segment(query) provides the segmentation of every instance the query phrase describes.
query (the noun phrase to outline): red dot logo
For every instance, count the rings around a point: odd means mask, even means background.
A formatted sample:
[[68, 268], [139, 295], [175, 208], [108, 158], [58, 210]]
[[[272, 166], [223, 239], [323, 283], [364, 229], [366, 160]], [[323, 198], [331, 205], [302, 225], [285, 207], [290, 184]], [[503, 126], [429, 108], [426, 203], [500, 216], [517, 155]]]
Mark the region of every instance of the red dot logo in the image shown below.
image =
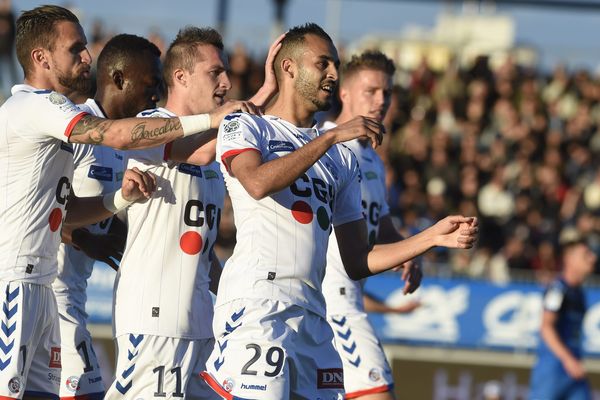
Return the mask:
[[309, 204], [305, 202], [301, 201], [296, 201], [292, 206], [292, 214], [295, 219], [300, 223], [304, 224], [308, 224], [312, 222], [313, 218], [313, 212]]
[[180, 246], [183, 252], [189, 255], [194, 255], [199, 253], [202, 248], [202, 238], [200, 234], [194, 231], [188, 231], [181, 236], [180, 241]]
[[61, 224], [62, 220], [62, 210], [59, 208], [55, 208], [50, 212], [48, 223], [49, 221], [49, 227], [52, 232], [56, 232], [59, 228]]

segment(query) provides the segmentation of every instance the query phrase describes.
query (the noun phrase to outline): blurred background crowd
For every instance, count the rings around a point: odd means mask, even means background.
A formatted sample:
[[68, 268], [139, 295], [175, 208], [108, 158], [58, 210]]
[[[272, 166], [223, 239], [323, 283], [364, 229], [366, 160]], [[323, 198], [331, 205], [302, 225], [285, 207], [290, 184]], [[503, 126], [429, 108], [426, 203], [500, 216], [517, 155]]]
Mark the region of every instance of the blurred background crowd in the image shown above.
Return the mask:
[[[529, 63], [522, 63], [508, 52], [501, 62], [492, 62], [488, 55], [473, 56], [467, 64], [457, 57], [450, 57], [442, 68], [434, 68], [432, 61], [423, 55], [411, 68], [398, 64], [391, 107], [385, 119], [386, 138], [379, 152], [386, 165], [390, 208], [395, 220], [407, 235], [412, 235], [452, 212], [480, 217], [481, 235], [477, 248], [470, 252], [441, 250], [429, 252], [423, 261], [425, 272], [487, 279], [500, 283], [521, 279], [546, 283], [559, 270], [558, 238], [565, 229], [575, 228], [589, 237], [595, 251], [600, 252], [600, 130], [600, 78], [586, 69], [570, 69], [558, 64], [551, 70], [542, 70]], [[253, 55], [241, 44], [226, 43], [229, 47], [230, 77], [233, 87], [228, 97], [238, 99], [249, 98], [263, 82], [264, 55]], [[14, 25], [16, 10], [9, 0], [0, 0], [0, 97], [9, 95], [10, 87], [23, 78], [14, 55]], [[229, 255], [236, 240], [231, 207], [227, 201], [221, 224], [218, 254], [222, 259]], [[87, 29], [90, 52], [95, 59], [106, 41], [114, 34], [102, 20], [95, 20]], [[145, 33], [163, 52], [170, 39], [157, 29]], [[343, 61], [351, 52], [342, 47], [339, 51]], [[334, 118], [335, 110], [320, 118]]]

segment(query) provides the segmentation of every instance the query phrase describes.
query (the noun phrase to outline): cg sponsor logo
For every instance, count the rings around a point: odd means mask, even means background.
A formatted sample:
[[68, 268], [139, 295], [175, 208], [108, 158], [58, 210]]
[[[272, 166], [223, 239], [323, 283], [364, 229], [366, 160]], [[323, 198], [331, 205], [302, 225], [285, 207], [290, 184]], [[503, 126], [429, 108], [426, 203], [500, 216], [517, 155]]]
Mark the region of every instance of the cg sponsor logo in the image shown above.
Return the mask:
[[[61, 205], [66, 206], [68, 196], [70, 192], [71, 186], [70, 182], [68, 178], [64, 176], [60, 178], [56, 188], [55, 194], [55, 198], [57, 202]], [[57, 207], [50, 212], [49, 219], [49, 227], [52, 232], [56, 232], [59, 228], [62, 222], [63, 214], [61, 208]]]
[[[325, 205], [331, 210], [334, 198], [334, 191], [333, 187], [325, 182], [321, 179], [304, 174], [290, 186], [290, 190], [295, 196], [303, 198], [310, 198], [314, 196], [319, 202], [323, 203], [324, 206], [319, 206], [316, 211], [317, 221], [321, 229], [325, 231], [330, 228], [330, 215]], [[314, 217], [315, 211], [311, 205], [307, 202], [300, 200], [293, 203], [291, 209], [292, 215], [296, 221], [302, 224], [308, 224], [312, 222]]]

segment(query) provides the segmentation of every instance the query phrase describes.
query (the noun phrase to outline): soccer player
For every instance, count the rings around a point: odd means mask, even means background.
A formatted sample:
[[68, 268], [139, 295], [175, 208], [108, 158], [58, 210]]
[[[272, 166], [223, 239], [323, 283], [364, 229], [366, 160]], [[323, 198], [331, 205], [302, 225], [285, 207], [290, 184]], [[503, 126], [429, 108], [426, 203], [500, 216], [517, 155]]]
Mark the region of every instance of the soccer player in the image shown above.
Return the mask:
[[[363, 281], [356, 281], [349, 278], [344, 267], [335, 236], [331, 236], [329, 244], [326, 271], [323, 283], [323, 292], [327, 306], [327, 318], [334, 332], [336, 348], [343, 363], [345, 398], [349, 399], [390, 400], [394, 397], [392, 393], [393, 379], [390, 367], [365, 311], [407, 312], [413, 308], [392, 309], [363, 294]], [[325, 122], [323, 130], [331, 129], [358, 116], [370, 117], [381, 123], [390, 105], [392, 89], [392, 80], [395, 69], [393, 61], [380, 52], [368, 51], [351, 59], [341, 71], [339, 92], [342, 108], [336, 122]], [[361, 177], [360, 186], [363, 214], [368, 230], [368, 240], [370, 247], [377, 243], [392, 243], [403, 239], [394, 227], [386, 200], [385, 169], [382, 161], [365, 138], [344, 142], [357, 158]], [[406, 280], [404, 292], [412, 292], [420, 285], [421, 271], [413, 265], [406, 265], [403, 273]]]
[[437, 245], [464, 248], [471, 247], [477, 232], [474, 219], [460, 216], [448, 217], [427, 230], [401, 242], [377, 246], [369, 253], [365, 223], [362, 215], [357, 161], [348, 149], [335, 144], [366, 136], [375, 144], [381, 141], [382, 126], [369, 117], [357, 117], [324, 133], [314, 128], [314, 113], [327, 108], [337, 83], [338, 55], [330, 37], [316, 24], [307, 24], [287, 32], [275, 61], [275, 70], [279, 91], [277, 98], [268, 106], [264, 117], [235, 114], [226, 117], [220, 127], [217, 142], [217, 155], [232, 202], [237, 230], [236, 246], [222, 273], [215, 309], [214, 329], [216, 342], [202, 377], [224, 398], [287, 399], [291, 398], [334, 399], [343, 392], [342, 364], [332, 344], [332, 331], [325, 318], [325, 302], [320, 288], [325, 271], [328, 240], [333, 224], [346, 270], [351, 278], [358, 279], [395, 267]]
[[[200, 376], [214, 344], [212, 328], [213, 308], [209, 286], [211, 282], [210, 270], [220, 272], [221, 266], [213, 251], [223, 204], [225, 189], [222, 176], [214, 159], [215, 140], [207, 145], [193, 138], [185, 138], [155, 149], [128, 152], [129, 166], [158, 175], [158, 190], [147, 202], [133, 205], [127, 209], [128, 233], [127, 245], [116, 280], [114, 304], [114, 331], [118, 349], [116, 378], [107, 394], [107, 399], [179, 397], [198, 399], [219, 399]], [[164, 75], [168, 93], [166, 107], [145, 111], [139, 114], [146, 117], [171, 117], [211, 111], [222, 105], [231, 85], [227, 73], [227, 62], [220, 33], [210, 28], [187, 27], [181, 30], [167, 51], [164, 63]], [[267, 82], [252, 101], [259, 105], [267, 101], [276, 89], [272, 68], [273, 55], [279, 47], [275, 41], [267, 61]]]
[[[95, 258], [108, 263], [114, 268], [118, 267], [110, 257], [118, 257], [124, 244], [124, 238], [108, 232], [114, 222], [112, 217], [98, 223], [71, 231], [63, 228], [63, 238], [70, 238], [72, 245], [62, 243], [59, 249], [57, 278], [52, 285], [57, 301], [60, 319], [61, 353], [62, 365], [60, 391], [60, 398], [104, 399], [104, 383], [101, 378], [99, 365], [92, 347], [92, 338], [86, 326], [87, 316], [85, 309], [87, 280], [91, 275]], [[146, 39], [135, 35], [123, 34], [114, 37], [106, 43], [97, 60], [97, 90], [95, 98], [87, 100], [80, 108], [95, 116], [114, 119], [132, 117], [144, 109], [155, 107], [159, 98], [162, 80], [161, 71], [160, 50]], [[120, 186], [124, 168], [123, 152], [104, 146], [94, 146], [83, 144], [74, 144], [74, 166], [73, 189], [79, 196], [93, 196], [102, 195], [115, 191]]]
[[142, 148], [159, 145], [184, 136], [207, 131], [211, 126], [211, 120], [216, 124], [222, 115], [237, 109], [248, 110], [246, 103], [227, 104], [210, 115], [199, 115], [177, 118], [136, 119], [108, 120], [83, 112], [70, 101], [67, 96], [86, 91], [90, 83], [90, 55], [86, 48], [86, 39], [78, 20], [70, 11], [58, 6], [42, 6], [23, 13], [17, 21], [16, 47], [18, 59], [25, 73], [25, 83], [12, 88], [12, 95], [0, 108], [0, 191], [3, 195], [0, 204], [0, 222], [3, 232], [0, 236], [0, 293], [4, 293], [3, 311], [0, 315], [0, 396], [22, 398], [27, 391], [27, 397], [54, 398], [58, 393], [60, 370], [60, 343], [56, 301], [50, 285], [57, 274], [57, 255], [67, 199], [70, 211], [64, 222], [82, 226], [105, 219], [132, 202], [150, 194], [154, 187], [153, 176], [136, 170], [125, 171], [121, 190], [101, 197], [79, 198], [70, 194], [73, 175], [73, 151], [71, 143], [103, 144], [115, 148]]
[[573, 230], [567, 229], [561, 235], [562, 271], [560, 275], [546, 290], [543, 297], [543, 313], [540, 334], [541, 339], [537, 351], [537, 360], [531, 373], [529, 398], [533, 400], [556, 400], [560, 399], [579, 400], [587, 400], [592, 398], [584, 367], [581, 360], [582, 354], [582, 326], [586, 308], [585, 296], [582, 287], [584, 281], [593, 271], [597, 257], [582, 236]]

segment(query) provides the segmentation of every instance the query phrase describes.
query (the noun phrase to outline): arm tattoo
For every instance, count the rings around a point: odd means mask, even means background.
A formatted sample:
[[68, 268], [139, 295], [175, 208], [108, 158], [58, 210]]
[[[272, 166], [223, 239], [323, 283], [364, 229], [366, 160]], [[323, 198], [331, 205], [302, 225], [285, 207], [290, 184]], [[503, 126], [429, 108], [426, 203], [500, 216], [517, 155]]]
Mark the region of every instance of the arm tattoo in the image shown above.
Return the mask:
[[[142, 121], [131, 128], [130, 135], [131, 145], [144, 140], [152, 141], [153, 140], [158, 140], [162, 143], [161, 137], [166, 135], [174, 131], [182, 130], [181, 124], [178, 118], [138, 118]], [[116, 121], [97, 117], [90, 115], [86, 115], [79, 120], [71, 132], [71, 140], [78, 143], [95, 144], [103, 144], [106, 135]], [[82, 136], [84, 137], [74, 140], [72, 139], [77, 136]]]
[[131, 140], [133, 144], [139, 141], [144, 139], [151, 140], [156, 139], [173, 131], [181, 130], [181, 124], [178, 118], [170, 118], [166, 119], [164, 123], [160, 126], [155, 128], [147, 128], [146, 125], [148, 123], [155, 123], [156, 119], [150, 118], [134, 126], [131, 132]]
[[78, 143], [95, 144], [101, 144], [104, 140], [104, 136], [105, 134], [113, 123], [113, 121], [89, 115], [85, 115], [75, 125], [71, 133], [71, 137], [86, 135], [85, 139], [81, 141], [77, 140]]

